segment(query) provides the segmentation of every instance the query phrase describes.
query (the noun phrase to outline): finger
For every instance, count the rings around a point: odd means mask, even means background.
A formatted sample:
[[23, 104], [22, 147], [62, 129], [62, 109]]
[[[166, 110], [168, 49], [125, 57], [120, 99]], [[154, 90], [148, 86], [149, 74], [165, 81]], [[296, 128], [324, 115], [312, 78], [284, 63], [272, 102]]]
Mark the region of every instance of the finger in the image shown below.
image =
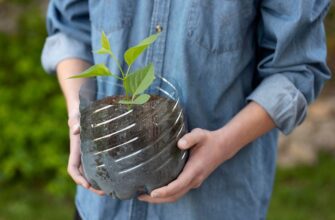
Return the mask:
[[206, 136], [206, 131], [202, 129], [198, 128], [195, 129], [194, 129], [189, 133], [184, 135], [178, 142], [178, 147], [183, 150], [184, 150], [188, 149], [201, 142]]
[[88, 182], [82, 175], [79, 170], [77, 166], [73, 165], [69, 165], [68, 170], [68, 172], [69, 174], [76, 184], [81, 185], [85, 188], [88, 189], [90, 186]]
[[[93, 192], [101, 196], [106, 194], [105, 193], [105, 192], [101, 190], [98, 190], [94, 188], [88, 183], [89, 185], [88, 189]], [[81, 164], [79, 167], [79, 171], [82, 177], [84, 177], [83, 173], [84, 173], [83, 170], [83, 168]], [[88, 182], [85, 178], [84, 178], [86, 182], [87, 181]]]
[[195, 176], [195, 172], [193, 167], [188, 163], [185, 167], [181, 174], [179, 175], [177, 179], [170, 183], [166, 186], [156, 189], [151, 192], [151, 196], [155, 198], [164, 197], [170, 197], [183, 191], [188, 188], [190, 188], [191, 183]]
[[92, 187], [87, 188], [94, 193], [99, 194], [97, 195], [101, 196], [105, 195], [105, 192], [100, 190], [95, 189]]
[[68, 164], [68, 172], [69, 174], [76, 183], [83, 186], [83, 187], [87, 188], [90, 186], [88, 182], [83, 176], [81, 170], [80, 172], [81, 163], [80, 154], [81, 156], [80, 149], [80, 138], [77, 136], [71, 136], [70, 139], [70, 152]]
[[163, 203], [170, 203], [175, 202], [185, 195], [190, 189], [188, 188], [180, 192], [179, 193], [169, 197], [157, 198], [155, 198], [149, 195], [140, 195], [138, 198], [138, 200], [145, 202], [156, 204]]

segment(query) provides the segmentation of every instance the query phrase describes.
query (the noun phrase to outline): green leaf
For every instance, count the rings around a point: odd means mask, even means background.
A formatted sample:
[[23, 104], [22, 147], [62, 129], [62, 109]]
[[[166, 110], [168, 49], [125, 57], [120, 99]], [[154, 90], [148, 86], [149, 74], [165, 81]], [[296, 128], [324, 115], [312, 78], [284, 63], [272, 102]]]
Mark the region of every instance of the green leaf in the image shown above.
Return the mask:
[[96, 76], [111, 76], [113, 75], [109, 70], [104, 64], [97, 64], [89, 68], [80, 74], [79, 75], [75, 75], [68, 78], [84, 78]]
[[146, 94], [142, 94], [140, 95], [133, 100], [120, 100], [119, 103], [122, 104], [127, 104], [131, 105], [133, 104], [137, 105], [141, 105], [147, 102], [148, 100], [149, 102], [150, 96], [151, 95]]
[[125, 53], [124, 55], [124, 59], [128, 65], [129, 66], [133, 64], [133, 63], [138, 57], [140, 55], [156, 40], [159, 35], [159, 33], [150, 36], [147, 38], [143, 40], [137, 45], [128, 49]]
[[111, 51], [104, 48], [100, 48], [99, 50], [94, 51], [94, 53], [99, 54], [110, 54], [111, 52]]
[[110, 51], [111, 49], [109, 41], [105, 33], [103, 31], [101, 37], [101, 42], [102, 48], [107, 50]]
[[145, 67], [138, 70], [130, 74], [124, 78], [123, 85], [125, 89], [127, 94], [130, 95], [130, 93], [133, 97], [142, 93], [151, 85], [155, 78], [154, 72], [154, 68], [153, 64], [150, 64]]
[[[124, 73], [121, 66], [119, 61], [113, 52], [112, 52], [110, 44], [108, 39], [105, 33], [103, 31], [101, 37], [101, 42], [102, 48], [96, 51], [93, 51], [97, 54], [109, 54], [116, 63], [119, 69], [122, 74], [122, 77], [124, 77]], [[115, 76], [114, 74], [113, 76]], [[118, 78], [117, 76], [116, 78]]]
[[95, 51], [93, 51], [97, 54], [109, 54], [113, 56], [114, 54], [112, 53], [110, 44], [108, 39], [105, 33], [103, 32], [102, 31], [101, 40], [101, 46], [102, 46], [99, 50]]

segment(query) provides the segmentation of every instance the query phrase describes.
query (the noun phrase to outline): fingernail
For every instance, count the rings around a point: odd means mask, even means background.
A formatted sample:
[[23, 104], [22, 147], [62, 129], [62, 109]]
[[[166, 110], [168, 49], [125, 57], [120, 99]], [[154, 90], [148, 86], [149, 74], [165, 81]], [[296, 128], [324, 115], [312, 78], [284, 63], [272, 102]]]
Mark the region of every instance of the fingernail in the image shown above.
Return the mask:
[[187, 143], [185, 139], [181, 139], [178, 141], [178, 145], [181, 147], [186, 147]]

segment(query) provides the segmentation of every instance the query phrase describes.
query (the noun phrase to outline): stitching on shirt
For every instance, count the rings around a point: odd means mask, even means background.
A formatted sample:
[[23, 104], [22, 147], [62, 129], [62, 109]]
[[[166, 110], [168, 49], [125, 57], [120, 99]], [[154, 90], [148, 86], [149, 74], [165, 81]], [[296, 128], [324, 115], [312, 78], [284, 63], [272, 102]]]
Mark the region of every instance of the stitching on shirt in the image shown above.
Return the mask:
[[133, 208], [133, 201], [134, 203], [133, 199], [131, 199], [129, 205], [129, 212], [128, 219], [131, 220], [132, 216]]

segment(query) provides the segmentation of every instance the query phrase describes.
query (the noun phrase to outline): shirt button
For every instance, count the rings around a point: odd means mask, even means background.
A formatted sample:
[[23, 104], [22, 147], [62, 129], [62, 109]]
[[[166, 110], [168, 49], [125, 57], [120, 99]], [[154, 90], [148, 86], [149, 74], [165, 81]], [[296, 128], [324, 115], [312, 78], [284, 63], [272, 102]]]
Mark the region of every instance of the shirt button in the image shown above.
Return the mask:
[[162, 32], [163, 29], [161, 25], [157, 24], [159, 25], [156, 25], [155, 30], [156, 28], [156, 33], [158, 33]]

